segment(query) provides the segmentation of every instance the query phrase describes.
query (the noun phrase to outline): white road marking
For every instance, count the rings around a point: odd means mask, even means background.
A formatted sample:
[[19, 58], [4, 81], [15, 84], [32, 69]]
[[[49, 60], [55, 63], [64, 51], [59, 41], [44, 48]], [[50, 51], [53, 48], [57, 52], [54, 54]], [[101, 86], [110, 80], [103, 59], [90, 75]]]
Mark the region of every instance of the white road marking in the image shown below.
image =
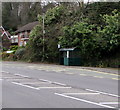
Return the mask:
[[43, 79], [39, 79], [40, 81], [49, 82], [47, 83], [52, 83], [52, 81], [47, 80]]
[[45, 79], [40, 79], [38, 80], [43, 81], [53, 84], [58, 84], [56, 85], [66, 86], [66, 84], [61, 83], [57, 82], [53, 82]]
[[10, 72], [4, 71], [1, 72], [5, 73], [9, 73]]
[[0, 79], [0, 80], [4, 80], [2, 79]]
[[120, 80], [120, 79], [116, 78], [111, 78], [114, 80]]
[[120, 104], [120, 102], [100, 102], [100, 104]]
[[66, 72], [65, 74], [76, 74], [74, 73]]
[[85, 74], [80, 74], [78, 75], [87, 76], [86, 74]]
[[29, 78], [29, 76], [27, 76], [19, 74], [15, 74], [13, 75], [20, 76], [25, 78]]
[[101, 93], [63, 93], [61, 94], [70, 95], [97, 95]]
[[56, 95], [68, 98], [73, 99], [79, 101], [85, 102], [91, 104], [97, 105], [102, 107], [111, 108], [115, 108], [115, 107], [104, 105], [94, 102], [82, 99], [70, 96], [64, 95], [65, 94], [53, 93]]
[[27, 66], [30, 68], [34, 68], [36, 66]]
[[101, 76], [94, 76], [92, 77], [99, 78], [104, 78]]
[[70, 87], [38, 87], [38, 89], [62, 89], [65, 88], [63, 89], [68, 88], [72, 88]]
[[99, 73], [103, 74], [116, 76], [120, 76], [120, 75], [111, 73], [103, 72], [94, 70], [84, 69], [79, 69], [77, 70], [87, 71]]
[[112, 96], [116, 97], [120, 97], [120, 96], [114, 94], [103, 92], [95, 90], [87, 89], [86, 88], [87, 91], [96, 92], [103, 94]]
[[19, 83], [13, 82], [11, 83], [18, 85], [29, 88], [38, 90], [40, 89], [30, 86]]
[[66, 86], [67, 85], [62, 83], [56, 82], [52, 82], [53, 84], [57, 84], [62, 86]]

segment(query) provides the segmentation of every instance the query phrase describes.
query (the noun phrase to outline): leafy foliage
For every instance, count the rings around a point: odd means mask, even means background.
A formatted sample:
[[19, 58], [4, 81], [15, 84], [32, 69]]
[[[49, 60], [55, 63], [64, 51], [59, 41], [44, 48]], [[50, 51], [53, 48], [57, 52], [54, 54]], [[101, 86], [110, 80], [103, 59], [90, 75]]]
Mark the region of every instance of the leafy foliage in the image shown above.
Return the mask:
[[111, 15], [107, 15], [107, 14], [102, 16], [101, 14], [102, 19], [103, 17], [104, 26], [97, 26], [94, 24], [89, 24], [87, 21], [83, 22], [79, 22], [75, 24], [71, 27], [67, 26], [63, 28], [64, 35], [59, 37], [59, 43], [60, 43], [62, 47], [76, 47], [80, 48], [82, 57], [88, 60], [94, 58], [98, 60], [98, 59], [113, 55], [113, 51], [115, 53], [119, 47], [120, 45], [120, 26], [118, 21], [119, 17], [119, 12], [116, 10], [114, 10]]
[[17, 56], [17, 60], [20, 60], [23, 56], [25, 52], [25, 48], [19, 48], [15, 53], [16, 58]]
[[[93, 3], [86, 5], [88, 4], [76, 3], [78, 2], [74, 3], [61, 3], [55, 4], [55, 3], [47, 5], [43, 7], [38, 3], [30, 3], [23, 5], [22, 3], [23, 8], [17, 20], [21, 19], [22, 23], [18, 22], [13, 24], [19, 24], [21, 25], [36, 19], [37, 15], [39, 14], [38, 18], [39, 22], [39, 25], [38, 25], [32, 30], [30, 34], [30, 38], [29, 42], [25, 48], [24, 58], [31, 62], [32, 61], [41, 61], [44, 56], [44, 58], [45, 62], [46, 61], [54, 62], [58, 60], [59, 51], [57, 47], [57, 43], [61, 45], [61, 48], [78, 47], [80, 50], [80, 55], [84, 62], [84, 65], [100, 66], [101, 67], [110, 66], [113, 64], [117, 65], [120, 62], [116, 60], [116, 56], [119, 60], [120, 50], [119, 52], [120, 44], [120, 21], [119, 23], [120, 17], [119, 18], [120, 12], [120, 3], [110, 2], [97, 2]], [[6, 6], [2, 8], [6, 11], [3, 14], [3, 18], [5, 18], [6, 14], [11, 15], [8, 10], [12, 8], [10, 3], [9, 2]], [[44, 40], [43, 37], [43, 13], [41, 9], [45, 10], [44, 13], [44, 29], [45, 27]], [[11, 26], [9, 22], [9, 19], [4, 19], [5, 24], [5, 20], [12, 28], [15, 26]], [[21, 16], [25, 14], [23, 13], [28, 13], [27, 15], [22, 18]], [[15, 4], [18, 6], [19, 8], [19, 4]], [[43, 50], [43, 45], [44, 47], [44, 53]], [[29, 20], [27, 19], [30, 18]], [[112, 63], [109, 62], [111, 61]]]

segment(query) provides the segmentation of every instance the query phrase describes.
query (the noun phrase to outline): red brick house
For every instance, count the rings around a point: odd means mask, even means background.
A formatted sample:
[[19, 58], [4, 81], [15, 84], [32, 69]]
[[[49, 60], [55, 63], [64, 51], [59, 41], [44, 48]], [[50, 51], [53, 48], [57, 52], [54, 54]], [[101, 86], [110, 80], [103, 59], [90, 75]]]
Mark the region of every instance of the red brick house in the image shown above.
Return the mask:
[[11, 37], [11, 45], [18, 45], [18, 35], [14, 35], [12, 36]]
[[9, 49], [9, 48], [11, 45], [10, 36], [12, 36], [8, 33], [10, 32], [5, 31], [5, 30], [1, 25], [0, 30], [0, 48], [3, 49]]
[[29, 23], [20, 28], [16, 31], [15, 32], [17, 36], [18, 34], [18, 46], [25, 46], [26, 44], [29, 40], [29, 36], [31, 31], [35, 26], [39, 24], [39, 22], [38, 21], [34, 21], [36, 22]]

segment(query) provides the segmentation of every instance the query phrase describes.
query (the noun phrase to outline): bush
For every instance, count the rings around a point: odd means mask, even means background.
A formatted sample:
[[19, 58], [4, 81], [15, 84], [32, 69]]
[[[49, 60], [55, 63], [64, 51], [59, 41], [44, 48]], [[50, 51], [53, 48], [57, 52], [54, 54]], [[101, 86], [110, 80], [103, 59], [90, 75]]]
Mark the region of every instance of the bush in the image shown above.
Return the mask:
[[7, 48], [3, 47], [2, 51], [7, 51]]
[[9, 57], [9, 53], [3, 52], [2, 55], [2, 59], [4, 59], [8, 57]]
[[25, 52], [25, 48], [21, 48], [17, 50], [16, 49], [15, 55], [19, 61], [21, 58], [22, 58]]
[[9, 53], [3, 52], [1, 56], [2, 56], [2, 60], [8, 60], [6, 61], [10, 60], [14, 60], [15, 62], [16, 58], [15, 55], [13, 53]]
[[12, 45], [14, 46], [10, 46], [10, 50], [17, 50], [18, 49], [18, 45]]

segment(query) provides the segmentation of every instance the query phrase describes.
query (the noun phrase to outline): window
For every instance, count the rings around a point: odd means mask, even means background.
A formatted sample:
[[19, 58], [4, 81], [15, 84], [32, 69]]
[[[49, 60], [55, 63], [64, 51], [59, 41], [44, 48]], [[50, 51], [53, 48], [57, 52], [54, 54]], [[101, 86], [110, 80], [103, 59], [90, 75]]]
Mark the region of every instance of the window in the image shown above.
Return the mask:
[[24, 34], [25, 38], [28, 38], [28, 32], [25, 32]]

